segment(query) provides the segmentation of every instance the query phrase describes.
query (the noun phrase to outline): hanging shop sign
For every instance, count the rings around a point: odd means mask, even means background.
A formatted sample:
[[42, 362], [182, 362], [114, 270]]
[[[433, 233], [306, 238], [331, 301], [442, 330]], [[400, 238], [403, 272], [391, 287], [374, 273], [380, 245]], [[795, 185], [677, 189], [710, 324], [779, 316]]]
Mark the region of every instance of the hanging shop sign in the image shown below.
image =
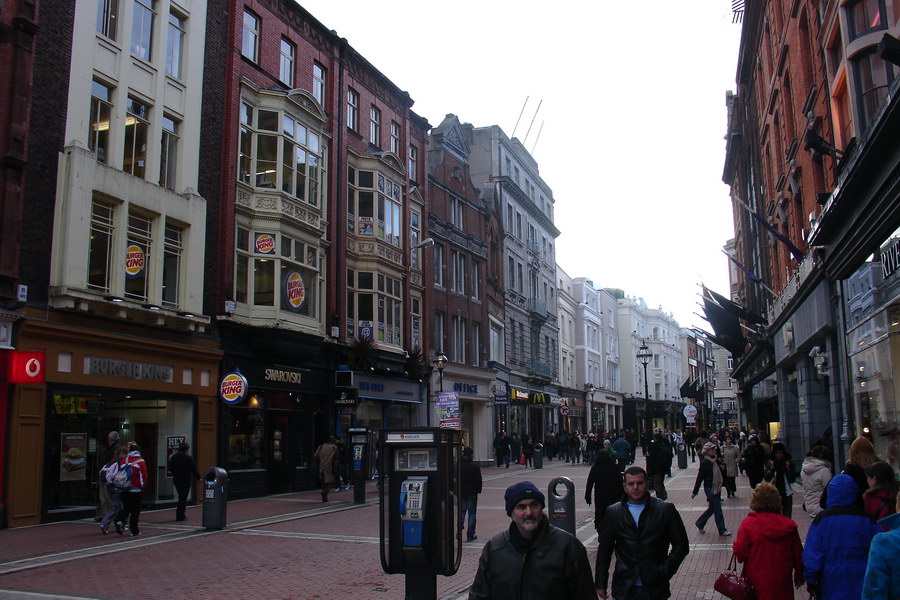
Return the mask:
[[220, 397], [222, 401], [228, 404], [236, 404], [242, 401], [246, 396], [249, 386], [247, 379], [240, 372], [232, 372], [224, 376], [220, 383]]

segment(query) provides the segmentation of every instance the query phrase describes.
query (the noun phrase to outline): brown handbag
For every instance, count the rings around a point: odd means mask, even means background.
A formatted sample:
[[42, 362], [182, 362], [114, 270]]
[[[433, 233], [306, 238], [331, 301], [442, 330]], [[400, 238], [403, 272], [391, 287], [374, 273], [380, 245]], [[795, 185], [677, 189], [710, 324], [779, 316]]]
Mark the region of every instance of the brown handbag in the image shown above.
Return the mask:
[[733, 600], [755, 600], [755, 592], [748, 579], [741, 574], [737, 573], [736, 568], [737, 564], [736, 557], [733, 553], [727, 569], [718, 575], [714, 585], [714, 590], [718, 592], [724, 596]]

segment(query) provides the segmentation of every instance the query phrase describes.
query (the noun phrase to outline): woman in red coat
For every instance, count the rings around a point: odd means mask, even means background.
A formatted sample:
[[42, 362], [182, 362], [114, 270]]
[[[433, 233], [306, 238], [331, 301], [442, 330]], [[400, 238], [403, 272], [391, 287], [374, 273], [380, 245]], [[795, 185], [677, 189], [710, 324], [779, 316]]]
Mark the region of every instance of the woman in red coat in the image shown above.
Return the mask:
[[745, 563], [744, 574], [756, 590], [756, 600], [780, 600], [793, 597], [792, 582], [794, 587], [799, 587], [803, 581], [802, 547], [797, 524], [791, 519], [782, 515], [782, 502], [778, 491], [772, 484], [763, 482], [755, 488], [750, 501], [751, 512], [742, 522], [733, 546], [733, 550], [738, 562]]

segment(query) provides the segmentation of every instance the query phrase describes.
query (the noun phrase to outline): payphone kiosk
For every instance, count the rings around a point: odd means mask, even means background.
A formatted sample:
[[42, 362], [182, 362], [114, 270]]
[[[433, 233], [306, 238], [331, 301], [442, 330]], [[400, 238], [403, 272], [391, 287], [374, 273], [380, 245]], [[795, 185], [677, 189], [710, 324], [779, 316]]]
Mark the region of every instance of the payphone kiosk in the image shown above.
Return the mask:
[[365, 482], [373, 477], [376, 436], [375, 432], [367, 427], [352, 427], [347, 430], [349, 441], [350, 452], [349, 457], [350, 476], [354, 486], [354, 504], [365, 504]]
[[461, 431], [452, 429], [426, 428], [383, 430], [380, 440], [379, 472], [382, 479], [379, 487], [380, 503], [380, 552], [383, 569], [388, 574], [406, 574], [406, 600], [434, 600], [437, 596], [436, 575], [454, 575], [459, 567], [462, 548], [462, 533], [459, 528]]

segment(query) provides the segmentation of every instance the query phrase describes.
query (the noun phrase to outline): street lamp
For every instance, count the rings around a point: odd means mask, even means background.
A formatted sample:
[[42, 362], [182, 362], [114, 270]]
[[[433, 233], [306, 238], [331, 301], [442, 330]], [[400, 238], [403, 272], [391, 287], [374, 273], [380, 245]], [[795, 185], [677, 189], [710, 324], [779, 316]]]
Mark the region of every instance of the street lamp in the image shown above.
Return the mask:
[[447, 356], [443, 352], [439, 352], [435, 357], [432, 362], [433, 366], [438, 370], [439, 376], [440, 392], [443, 392], [443, 378], [442, 373], [447, 364], [449, 360]]
[[636, 355], [637, 360], [644, 366], [644, 377], [645, 399], [650, 400], [647, 373], [647, 369], [648, 365], [653, 358], [653, 354], [646, 344], [645, 340], [642, 340], [642, 344], [639, 349]]
[[590, 429], [593, 430], [594, 425], [591, 418], [593, 409], [593, 398], [596, 391], [597, 391], [594, 385], [592, 383], [587, 385], [586, 390], [590, 398], [587, 408], [588, 421], [590, 422]]

